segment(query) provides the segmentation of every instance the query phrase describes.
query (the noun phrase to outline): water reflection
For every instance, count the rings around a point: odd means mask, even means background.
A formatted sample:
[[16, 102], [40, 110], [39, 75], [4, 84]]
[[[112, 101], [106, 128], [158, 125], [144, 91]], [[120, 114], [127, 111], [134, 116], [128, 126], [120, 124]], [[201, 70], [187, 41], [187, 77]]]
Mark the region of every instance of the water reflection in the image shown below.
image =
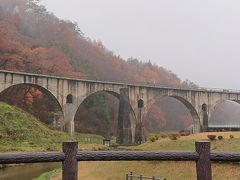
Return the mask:
[[0, 169], [0, 180], [31, 180], [38, 177], [41, 174], [61, 167], [61, 163], [37, 163], [33, 164], [28, 164], [17, 166], [10, 167], [2, 169]]

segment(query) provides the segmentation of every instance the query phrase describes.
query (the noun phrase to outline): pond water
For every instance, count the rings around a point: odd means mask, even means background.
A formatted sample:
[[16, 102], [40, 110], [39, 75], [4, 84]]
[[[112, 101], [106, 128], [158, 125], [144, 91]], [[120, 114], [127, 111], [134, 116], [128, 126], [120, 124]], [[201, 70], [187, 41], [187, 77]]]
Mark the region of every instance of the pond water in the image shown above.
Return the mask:
[[5, 169], [0, 169], [0, 180], [31, 180], [38, 177], [40, 175], [45, 172], [47, 172], [61, 167], [61, 163], [36, 163], [32, 164], [27, 164], [10, 167], [4, 168]]

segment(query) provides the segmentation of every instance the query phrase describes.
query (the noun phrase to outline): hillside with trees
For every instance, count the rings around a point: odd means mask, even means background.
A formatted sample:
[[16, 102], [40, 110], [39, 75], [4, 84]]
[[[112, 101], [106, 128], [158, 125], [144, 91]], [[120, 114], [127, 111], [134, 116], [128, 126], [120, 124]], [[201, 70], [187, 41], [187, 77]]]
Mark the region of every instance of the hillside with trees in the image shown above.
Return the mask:
[[[15, 71], [35, 73], [79, 78], [119, 82], [158, 85], [177, 87], [196, 87], [196, 85], [189, 81], [182, 81], [172, 72], [162, 67], [155, 65], [150, 62], [144, 62], [132, 57], [126, 60], [122, 59], [120, 55], [115, 54], [107, 49], [100, 41], [95, 41], [84, 35], [77, 23], [59, 19], [53, 14], [47, 11], [45, 7], [39, 4], [39, 0], [0, 0], [0, 69]], [[33, 104], [38, 105], [47, 100], [33, 88], [26, 88], [21, 94], [28, 90], [27, 95], [23, 96], [23, 100], [15, 99], [19, 104], [24, 103], [22, 106], [25, 110], [29, 108], [34, 115], [38, 114], [39, 109], [35, 108]], [[164, 119], [161, 107], [157, 105], [153, 110]], [[98, 116], [103, 122], [107, 122], [104, 118], [109, 117], [102, 113]], [[41, 117], [46, 123], [46, 117], [52, 113], [45, 115], [41, 112]], [[177, 108], [174, 102], [170, 102], [170, 106]], [[32, 102], [41, 99], [41, 102]], [[15, 102], [7, 102], [13, 104]], [[99, 108], [96, 112], [100, 111]]]
[[76, 23], [62, 20], [46, 10], [44, 6], [38, 5], [38, 1], [30, 0], [1, 0], [0, 7], [0, 60], [1, 58], [0, 69], [56, 75], [83, 78], [134, 83], [151, 84], [174, 86], [174, 87], [192, 85], [189, 81], [183, 82], [172, 72], [156, 65], [153, 65], [150, 61], [146, 63], [140, 61], [134, 58], [130, 58], [125, 61], [119, 56], [110, 51], [99, 41], [92, 40], [84, 35]]

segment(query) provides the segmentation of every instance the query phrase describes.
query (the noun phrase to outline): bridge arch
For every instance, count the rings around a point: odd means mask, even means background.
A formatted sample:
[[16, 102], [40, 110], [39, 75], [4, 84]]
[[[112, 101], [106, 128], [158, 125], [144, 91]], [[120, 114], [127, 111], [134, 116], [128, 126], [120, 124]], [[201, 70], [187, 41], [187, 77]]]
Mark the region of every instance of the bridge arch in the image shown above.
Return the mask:
[[[113, 97], [114, 97], [120, 101], [120, 94], [118, 92], [107, 90], [100, 90], [95, 92], [94, 92], [83, 98], [85, 99], [81, 100], [82, 101], [78, 103], [76, 111], [74, 115], [74, 129], [76, 132], [76, 122], [77, 116], [76, 118], [79, 108], [80, 110], [80, 108], [89, 98], [94, 96], [100, 93], [105, 93], [111, 95]], [[134, 140], [135, 136], [135, 130], [136, 120], [136, 116], [134, 111], [130, 103], [129, 104], [130, 110], [131, 112], [130, 116], [131, 122], [131, 126], [132, 140]], [[119, 110], [118, 108], [117, 111]]]
[[[26, 97], [23, 97], [24, 94], [19, 94], [25, 92], [25, 95], [33, 90], [35, 90], [35, 92], [36, 96], [40, 96], [41, 103], [47, 102], [49, 104], [42, 105], [42, 107], [37, 106], [39, 107], [38, 108], [47, 108], [43, 110], [48, 110], [46, 109], [50, 108], [49, 111], [50, 112], [48, 118], [44, 120], [40, 118], [41, 116], [34, 112], [29, 112], [35, 116], [48, 125], [55, 128], [63, 130], [64, 126], [64, 115], [62, 107], [57, 99], [52, 93], [52, 92], [45, 88], [39, 85], [30, 83], [19, 83], [10, 86], [4, 89], [0, 92], [0, 101], [3, 101], [13, 105], [16, 105], [23, 109], [27, 111], [27, 108], [24, 108], [24, 104], [23, 106], [22, 103], [16, 102], [22, 98], [23, 99]], [[17, 98], [17, 94], [19, 95], [19, 99], [15, 99]], [[33, 99], [32, 104], [33, 105], [34, 104], [34, 100]], [[30, 91], [28, 93], [27, 89], [28, 90]], [[15, 104], [18, 103], [20, 104]]]
[[178, 101], [182, 103], [188, 110], [192, 117], [193, 123], [193, 129], [192, 127], [193, 133], [195, 133], [200, 132], [202, 129], [202, 127], [199, 114], [198, 113], [194, 106], [186, 99], [185, 98], [178, 95], [170, 95], [166, 94], [164, 95], [156, 96], [152, 99], [149, 101], [148, 106], [145, 112], [144, 117], [144, 121], [150, 109], [154, 103], [155, 103], [159, 100], [165, 97], [169, 97], [173, 98]]
[[[88, 98], [93, 95], [98, 93], [105, 92], [117, 98], [118, 99], [120, 99], [120, 94], [118, 92], [107, 90], [98, 90], [100, 91], [96, 91], [90, 94], [89, 93], [86, 97], [85, 96], [83, 100], [78, 103], [77, 107], [78, 107]], [[131, 104], [129, 103], [131, 110], [133, 113], [135, 119], [136, 119], [136, 115], [134, 110]]]
[[215, 102], [212, 109], [211, 109], [209, 117], [209, 130], [233, 130], [239, 130], [240, 128], [240, 123], [239, 119], [240, 111], [240, 100], [234, 99], [222, 99]]

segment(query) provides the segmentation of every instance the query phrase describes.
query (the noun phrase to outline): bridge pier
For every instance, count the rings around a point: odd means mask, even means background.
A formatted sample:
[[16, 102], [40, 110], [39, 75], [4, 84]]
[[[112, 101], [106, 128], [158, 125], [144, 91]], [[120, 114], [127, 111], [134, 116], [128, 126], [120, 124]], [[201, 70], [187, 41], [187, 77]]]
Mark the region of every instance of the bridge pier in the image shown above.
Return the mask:
[[120, 99], [119, 106], [118, 121], [117, 138], [117, 143], [120, 144], [131, 144], [132, 142], [132, 138], [131, 121], [130, 116], [131, 108], [129, 102], [129, 89], [127, 88], [121, 88], [120, 91], [120, 96], [119, 101]]
[[203, 110], [202, 114], [203, 112], [202, 119], [203, 117], [202, 121], [203, 119], [202, 123], [203, 121], [202, 130], [204, 132], [208, 130], [208, 122], [209, 118], [207, 108], [208, 107], [204, 108], [203, 106], [202, 110]]
[[71, 135], [74, 135], [75, 131], [74, 130], [74, 119], [77, 109], [77, 108], [74, 104], [70, 103], [66, 103], [63, 107], [64, 117], [64, 131]]
[[145, 110], [144, 105], [144, 101], [141, 99], [139, 99], [137, 103], [137, 119], [135, 133], [135, 143], [140, 144], [144, 143], [146, 138], [145, 133], [144, 120]]
[[[120, 91], [120, 96], [118, 136], [117, 135], [118, 142], [126, 144], [132, 143], [136, 133], [133, 131], [138, 131], [138, 129], [135, 130], [136, 122], [131, 120], [130, 111], [133, 109], [137, 119], [141, 122], [141, 117], [142, 116], [138, 116], [139, 110], [137, 103], [140, 97], [145, 102], [145, 106], [142, 110], [147, 114], [148, 109], [157, 99], [165, 96], [172, 97], [181, 101], [189, 110], [193, 118], [194, 125], [193, 130], [194, 134], [200, 132], [208, 127], [208, 119], [211, 115], [216, 104], [220, 101], [228, 100], [240, 102], [240, 91], [236, 90], [237, 91], [222, 89], [211, 89], [201, 88], [195, 89], [154, 86], [139, 85], [100, 81], [76, 79], [72, 78], [52, 76], [37, 74], [0, 70], [0, 93], [13, 86], [23, 85], [23, 84], [36, 87], [45, 92], [49, 98], [56, 101], [63, 112], [64, 116], [64, 130], [70, 134], [74, 134], [74, 117], [77, 110], [76, 106], [80, 104], [81, 101], [91, 94], [102, 91], [106, 91], [118, 95]], [[203, 111], [201, 107], [203, 103], [207, 103], [207, 110]], [[141, 133], [144, 128], [140, 122], [139, 129]], [[70, 100], [72, 96], [76, 99], [74, 101]], [[142, 139], [142, 135], [139, 139]]]

